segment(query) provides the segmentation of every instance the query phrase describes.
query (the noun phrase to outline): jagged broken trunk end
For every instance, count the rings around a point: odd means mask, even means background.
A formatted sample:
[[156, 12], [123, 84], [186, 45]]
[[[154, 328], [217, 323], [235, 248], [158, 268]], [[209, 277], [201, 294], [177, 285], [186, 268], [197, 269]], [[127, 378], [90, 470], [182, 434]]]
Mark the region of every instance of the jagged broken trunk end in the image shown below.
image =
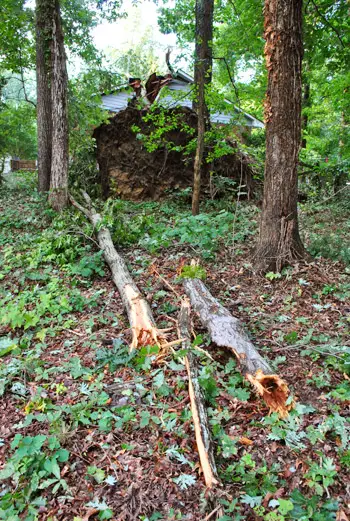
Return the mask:
[[160, 344], [163, 339], [161, 332], [157, 328], [149, 305], [137, 287], [130, 274], [124, 260], [115, 249], [110, 232], [107, 228], [102, 225], [102, 220], [101, 215], [96, 212], [91, 203], [89, 196], [84, 191], [83, 195], [88, 205], [88, 209], [79, 204], [71, 195], [70, 202], [83, 213], [91, 222], [95, 229], [99, 245], [103, 253], [105, 259], [111, 270], [112, 275], [112, 279], [119, 292], [128, 316], [130, 325], [132, 332], [132, 340], [130, 346], [131, 350], [140, 346]]

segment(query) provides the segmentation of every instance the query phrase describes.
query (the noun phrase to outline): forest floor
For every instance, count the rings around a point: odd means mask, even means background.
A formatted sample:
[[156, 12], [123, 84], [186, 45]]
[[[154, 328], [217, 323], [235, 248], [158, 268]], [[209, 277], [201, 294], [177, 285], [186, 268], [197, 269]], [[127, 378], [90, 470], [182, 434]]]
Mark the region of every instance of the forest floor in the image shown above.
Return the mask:
[[[92, 521], [96, 519], [133, 520], [203, 520], [216, 519], [205, 488], [198, 459], [189, 404], [186, 372], [181, 349], [161, 353], [155, 345], [129, 353], [130, 332], [122, 303], [94, 241], [91, 226], [73, 208], [62, 215], [55, 214], [35, 191], [32, 180], [26, 176], [0, 190], [0, 504], [0, 520]], [[201, 365], [201, 384], [205, 392], [215, 445], [216, 460], [222, 484], [217, 493], [225, 511], [220, 520], [258, 520], [347, 521], [350, 486], [347, 478], [350, 465], [348, 409], [350, 397], [349, 361], [350, 271], [350, 206], [346, 198], [301, 206], [302, 237], [313, 254], [328, 256], [260, 277], [253, 273], [249, 256], [257, 231], [258, 210], [252, 203], [240, 203], [236, 212], [232, 201], [208, 201], [201, 216], [192, 217], [181, 194], [162, 203], [109, 202], [104, 209], [105, 221], [111, 228], [115, 244], [126, 260], [133, 277], [150, 302], [158, 327], [173, 327], [168, 341], [177, 339], [176, 322], [183, 290], [180, 270], [195, 257], [205, 272], [208, 289], [244, 324], [260, 352], [287, 382], [297, 402], [289, 417], [281, 420], [269, 411], [242, 378], [231, 355], [212, 344], [194, 316], [195, 346]], [[115, 339], [112, 346], [105, 346], [105, 339]]]

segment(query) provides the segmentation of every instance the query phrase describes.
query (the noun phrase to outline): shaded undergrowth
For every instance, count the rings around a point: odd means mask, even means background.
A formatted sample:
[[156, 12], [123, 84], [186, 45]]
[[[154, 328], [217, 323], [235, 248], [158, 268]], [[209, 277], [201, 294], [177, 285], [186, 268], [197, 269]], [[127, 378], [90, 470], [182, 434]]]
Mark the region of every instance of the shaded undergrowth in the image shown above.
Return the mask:
[[[28, 178], [20, 178], [16, 186], [2, 188], [0, 202], [0, 417], [1, 457], [0, 518], [13, 521], [110, 519], [127, 520], [202, 520], [211, 510], [202, 481], [194, 439], [182, 350], [160, 353], [158, 346], [149, 346], [130, 354], [127, 346], [130, 334], [120, 301], [93, 238], [91, 226], [73, 210], [57, 216], [36, 193]], [[345, 410], [349, 397], [348, 301], [350, 294], [347, 268], [339, 262], [323, 260], [257, 278], [251, 270], [248, 253], [257, 229], [258, 212], [251, 203], [240, 203], [236, 213], [230, 201], [208, 202], [206, 212], [195, 218], [191, 216], [184, 201], [176, 199], [161, 203], [109, 202], [105, 208], [105, 223], [110, 226], [116, 243], [121, 249], [137, 282], [150, 301], [159, 327], [173, 327], [169, 340], [177, 339], [175, 324], [182, 288], [179, 272], [195, 256], [201, 264], [201, 272], [214, 295], [245, 322], [257, 346], [290, 385], [298, 404], [287, 420], [269, 413], [241, 376], [229, 355], [215, 347], [195, 320], [196, 337], [192, 347], [200, 362], [200, 382], [206, 397], [219, 472], [224, 486], [220, 494], [226, 520], [297, 520], [328, 521], [341, 518], [346, 502], [346, 478], [349, 466], [348, 427]], [[306, 207], [303, 228], [310, 245], [317, 244], [312, 234], [328, 237], [322, 208], [308, 216]], [[345, 211], [339, 211], [332, 221], [337, 238], [338, 216], [342, 234], [346, 234]], [[158, 272], [175, 288], [177, 295], [159, 278]], [[116, 338], [111, 346], [104, 346], [105, 338]], [[341, 248], [334, 258], [344, 260]]]

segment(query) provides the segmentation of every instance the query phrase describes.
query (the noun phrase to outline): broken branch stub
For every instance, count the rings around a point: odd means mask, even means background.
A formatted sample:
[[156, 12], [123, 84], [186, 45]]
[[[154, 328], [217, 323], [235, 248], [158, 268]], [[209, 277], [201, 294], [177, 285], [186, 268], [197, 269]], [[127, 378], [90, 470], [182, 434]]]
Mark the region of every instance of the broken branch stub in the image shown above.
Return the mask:
[[71, 195], [69, 197], [72, 205], [79, 209], [91, 222], [94, 226], [100, 248], [102, 251], [105, 259], [110, 268], [112, 275], [112, 279], [118, 289], [128, 316], [132, 332], [132, 341], [130, 345], [131, 350], [139, 346], [159, 344], [163, 338], [156, 325], [149, 305], [137, 287], [130, 274], [124, 260], [115, 249], [110, 232], [107, 228], [103, 226], [101, 215], [96, 212], [87, 193], [83, 191], [83, 195], [88, 207], [88, 209], [79, 204]]
[[217, 346], [229, 349], [237, 358], [241, 372], [254, 387], [258, 394], [262, 396], [271, 411], [277, 412], [282, 417], [287, 416], [289, 410], [293, 407], [293, 403], [288, 404], [289, 390], [285, 381], [275, 374], [267, 361], [259, 354], [246, 333], [240, 321], [236, 318], [214, 298], [201, 280], [197, 279], [184, 279], [185, 290], [190, 299], [192, 306], [199, 316], [203, 325], [208, 329], [211, 339]]

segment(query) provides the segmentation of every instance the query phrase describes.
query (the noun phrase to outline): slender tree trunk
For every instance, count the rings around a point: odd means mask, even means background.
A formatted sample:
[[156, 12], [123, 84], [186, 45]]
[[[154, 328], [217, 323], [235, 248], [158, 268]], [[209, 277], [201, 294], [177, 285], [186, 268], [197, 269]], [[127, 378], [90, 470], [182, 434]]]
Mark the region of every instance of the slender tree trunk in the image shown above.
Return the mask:
[[[348, 177], [347, 169], [340, 164], [340, 168], [334, 173], [333, 184], [333, 193], [336, 194], [345, 186], [346, 186], [346, 182]], [[340, 163], [344, 158], [344, 145], [346, 138], [346, 131], [347, 125], [345, 113], [346, 112], [342, 111], [341, 116], [340, 134], [339, 143], [339, 159]]]
[[[303, 98], [303, 109], [307, 109], [310, 105], [310, 84], [308, 80], [307, 80], [304, 85]], [[305, 111], [302, 115], [302, 130], [305, 131], [307, 130], [308, 122], [308, 115]], [[306, 136], [303, 136], [302, 141], [302, 148], [306, 148], [307, 142]]]
[[196, 0], [196, 42], [195, 81], [198, 99], [194, 106], [197, 108], [198, 120], [198, 127], [197, 146], [195, 158], [192, 206], [192, 214], [196, 216], [199, 212], [199, 202], [201, 182], [201, 174], [204, 151], [204, 143], [206, 126], [209, 120], [209, 116], [205, 101], [205, 85], [211, 82], [212, 72], [212, 49], [213, 27], [213, 20], [214, 0]]
[[37, 124], [38, 146], [38, 188], [40, 192], [48, 192], [50, 187], [51, 169], [52, 135], [51, 81], [50, 74], [50, 44], [52, 32], [52, 14], [53, 4], [52, 0], [36, 0], [36, 68], [37, 90]]
[[67, 88], [68, 80], [66, 66], [66, 56], [64, 46], [64, 40], [62, 28], [59, 1], [56, 0], [53, 16], [52, 48], [51, 52], [52, 56], [52, 85], [51, 89], [52, 97], [52, 162], [51, 175], [50, 194], [49, 199], [53, 208], [60, 211], [67, 206], [68, 202], [68, 121], [67, 98]]
[[302, 258], [305, 253], [299, 234], [297, 208], [298, 184], [297, 170], [298, 156], [301, 143], [301, 68], [303, 48], [302, 43], [302, 0], [265, 0], [265, 55], [268, 72], [268, 86], [265, 103], [266, 137], [266, 154], [263, 204], [258, 244], [255, 254], [255, 264], [257, 269], [263, 271], [269, 270], [278, 271], [286, 264], [295, 259]]

